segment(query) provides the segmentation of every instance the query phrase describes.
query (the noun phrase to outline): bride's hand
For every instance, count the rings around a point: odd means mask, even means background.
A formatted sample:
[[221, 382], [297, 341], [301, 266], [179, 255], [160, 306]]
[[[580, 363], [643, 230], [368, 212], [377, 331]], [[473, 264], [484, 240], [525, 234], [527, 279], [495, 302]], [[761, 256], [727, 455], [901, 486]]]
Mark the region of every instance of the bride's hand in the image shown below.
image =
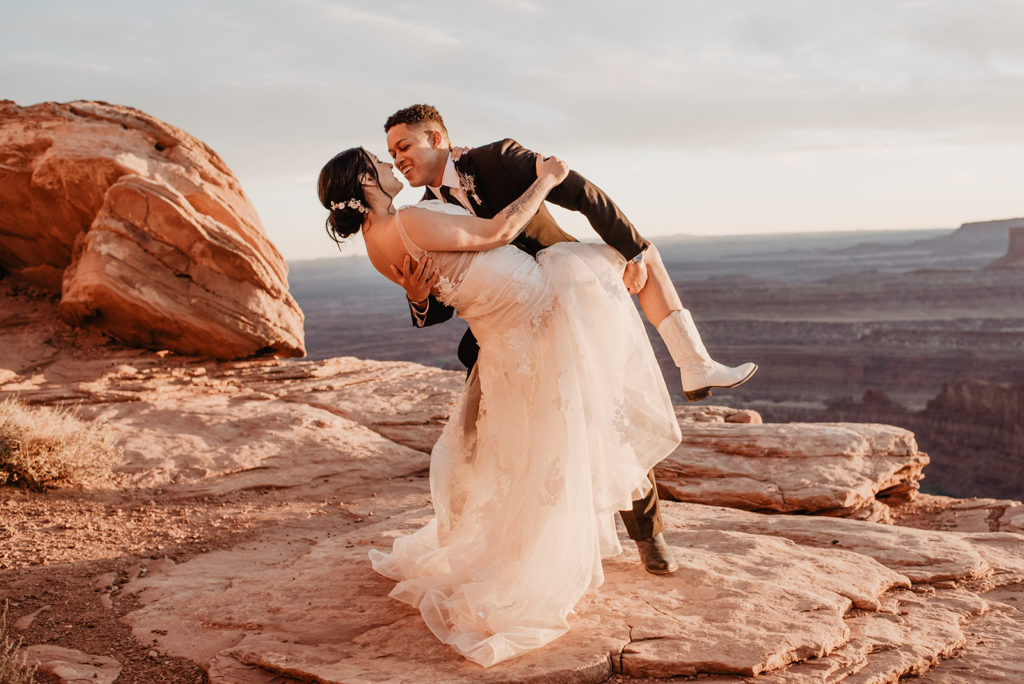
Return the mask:
[[568, 164], [554, 156], [543, 158], [538, 154], [536, 158], [536, 168], [538, 179], [548, 175], [554, 180], [554, 184], [557, 185], [567, 177], [569, 170]]
[[470, 148], [461, 146], [457, 147], [452, 146], [454, 147], [450, 147], [450, 151], [452, 162], [457, 162], [463, 154], [467, 152]]

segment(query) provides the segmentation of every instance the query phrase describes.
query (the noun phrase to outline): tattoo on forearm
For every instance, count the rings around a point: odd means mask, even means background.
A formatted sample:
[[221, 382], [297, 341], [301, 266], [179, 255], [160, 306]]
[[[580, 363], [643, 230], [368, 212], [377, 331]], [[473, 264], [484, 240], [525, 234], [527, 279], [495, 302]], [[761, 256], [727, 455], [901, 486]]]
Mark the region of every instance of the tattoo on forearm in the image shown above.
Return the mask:
[[525, 193], [515, 200], [502, 211], [513, 227], [514, 232], [518, 232], [525, 226], [529, 219], [539, 208], [545, 194], [538, 179], [527, 189]]

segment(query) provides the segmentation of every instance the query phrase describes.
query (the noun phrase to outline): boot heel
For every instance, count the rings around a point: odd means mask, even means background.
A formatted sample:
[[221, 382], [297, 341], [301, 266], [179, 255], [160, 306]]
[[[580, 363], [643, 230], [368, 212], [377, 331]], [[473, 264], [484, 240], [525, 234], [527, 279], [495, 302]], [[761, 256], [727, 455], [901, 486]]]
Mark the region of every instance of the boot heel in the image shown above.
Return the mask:
[[705, 387], [700, 389], [691, 391], [683, 391], [688, 401], [693, 402], [699, 401], [707, 398], [711, 396], [711, 392], [710, 387]]

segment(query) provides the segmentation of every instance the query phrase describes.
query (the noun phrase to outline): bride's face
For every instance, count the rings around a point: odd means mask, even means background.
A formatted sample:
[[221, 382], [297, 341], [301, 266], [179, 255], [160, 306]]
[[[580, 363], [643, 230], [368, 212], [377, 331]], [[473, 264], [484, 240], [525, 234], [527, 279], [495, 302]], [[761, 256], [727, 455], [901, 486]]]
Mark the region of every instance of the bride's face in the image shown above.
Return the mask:
[[399, 193], [404, 187], [394, 174], [392, 164], [381, 160], [374, 155], [372, 155], [375, 163], [381, 189], [393, 197]]
[[439, 185], [443, 176], [444, 167], [449, 151], [439, 133], [428, 131], [425, 124], [397, 124], [388, 130], [387, 137], [388, 151], [395, 161], [395, 165], [412, 187], [421, 187], [425, 185]]

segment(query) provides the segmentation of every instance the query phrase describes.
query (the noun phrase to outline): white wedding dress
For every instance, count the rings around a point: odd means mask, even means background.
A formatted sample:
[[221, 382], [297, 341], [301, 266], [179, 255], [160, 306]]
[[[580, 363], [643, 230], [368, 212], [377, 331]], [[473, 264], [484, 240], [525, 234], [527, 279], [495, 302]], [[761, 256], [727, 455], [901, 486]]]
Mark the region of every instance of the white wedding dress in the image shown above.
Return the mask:
[[[439, 297], [468, 322], [480, 345], [478, 361], [444, 431], [432, 451], [429, 476], [435, 517], [417, 532], [395, 540], [392, 552], [369, 551], [374, 570], [398, 582], [389, 595], [418, 608], [431, 632], [462, 655], [486, 667], [544, 645], [568, 631], [567, 616], [585, 592], [603, 583], [601, 559], [621, 552], [614, 520], [616, 511], [630, 509], [633, 496], [649, 490], [648, 470], [678, 446], [680, 434], [669, 396], [641, 320], [621, 280], [625, 260], [607, 245], [561, 243], [542, 250], [536, 260], [512, 245], [483, 252], [431, 252], [440, 273]], [[438, 202], [420, 204], [436, 211], [464, 213], [462, 207]], [[411, 255], [418, 260], [426, 253], [410, 242], [399, 221], [397, 225]]]

